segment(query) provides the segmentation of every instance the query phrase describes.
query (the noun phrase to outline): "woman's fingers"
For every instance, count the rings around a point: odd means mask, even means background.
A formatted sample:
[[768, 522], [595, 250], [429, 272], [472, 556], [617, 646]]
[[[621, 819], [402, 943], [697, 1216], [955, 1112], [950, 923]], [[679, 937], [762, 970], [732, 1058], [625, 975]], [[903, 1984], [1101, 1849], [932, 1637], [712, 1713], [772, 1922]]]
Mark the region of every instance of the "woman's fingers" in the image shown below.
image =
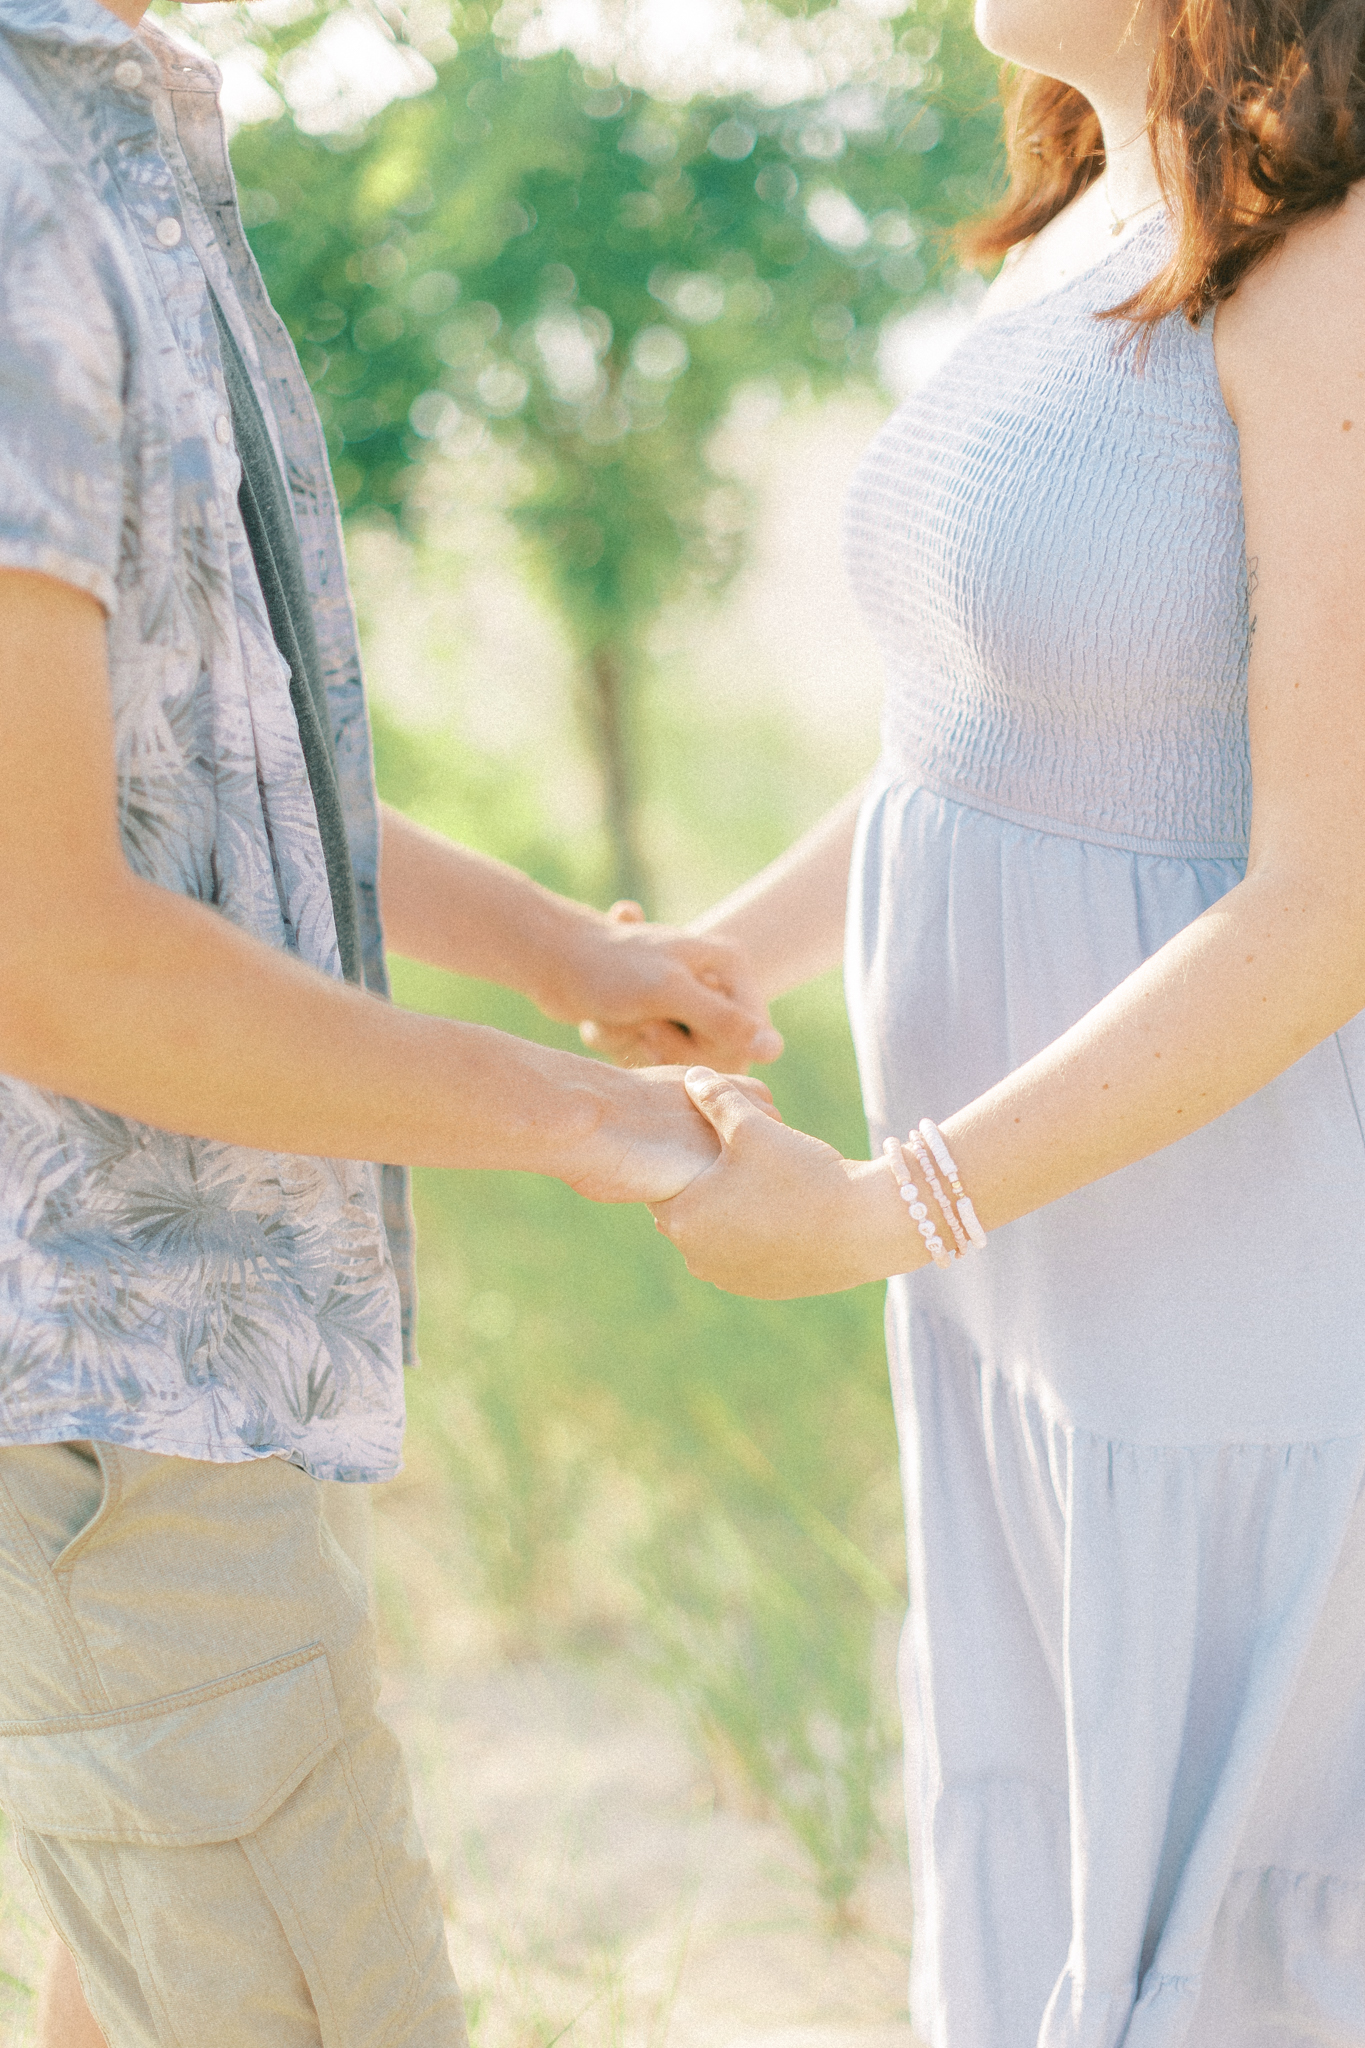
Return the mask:
[[751, 1093], [752, 1083], [741, 1085], [736, 1077], [721, 1074], [703, 1066], [692, 1066], [684, 1076], [684, 1084], [690, 1099], [715, 1130], [724, 1148], [732, 1147], [748, 1121], [764, 1116], [764, 1104]]
[[587, 927], [590, 937], [577, 989], [569, 998], [583, 1005], [576, 1012], [584, 1042], [621, 1065], [705, 1063], [733, 1071], [778, 1058], [783, 1042], [768, 1018], [766, 1000], [741, 950], [729, 942], [649, 924], [641, 904], [623, 898], [612, 905], [602, 923]]
[[[824, 1142], [781, 1125], [750, 1092], [757, 1084], [694, 1067], [683, 1077], [688, 1097], [721, 1141], [721, 1154], [674, 1199], [651, 1206], [658, 1226], [680, 1250], [693, 1274], [734, 1292], [770, 1299], [837, 1290], [875, 1275], [867, 1259], [866, 1232], [858, 1216], [844, 1160]], [[887, 1208], [891, 1224], [904, 1230], [888, 1172]]]
[[695, 1055], [688, 1034], [666, 1023], [655, 1021], [626, 1024], [608, 1024], [586, 1019], [579, 1027], [584, 1044], [621, 1067], [640, 1067], [684, 1064]]
[[[766, 1064], [778, 1059], [783, 1049], [783, 1039], [768, 1017], [766, 1000], [742, 953], [728, 942], [684, 935], [673, 943], [676, 957], [700, 986], [713, 990], [729, 1007], [730, 1013], [716, 1011], [717, 1020], [723, 1018], [730, 1030], [742, 1033], [747, 1025], [748, 1035], [724, 1041], [726, 1049], [711, 1054], [723, 1068], [753, 1062]], [[737, 1048], [743, 1052], [743, 1061], [735, 1056]]]
[[717, 1073], [708, 1068], [694, 1065], [683, 1078], [690, 1099], [712, 1125], [724, 1146], [732, 1143], [744, 1118], [753, 1114], [781, 1126], [784, 1121], [766, 1084], [752, 1076]]

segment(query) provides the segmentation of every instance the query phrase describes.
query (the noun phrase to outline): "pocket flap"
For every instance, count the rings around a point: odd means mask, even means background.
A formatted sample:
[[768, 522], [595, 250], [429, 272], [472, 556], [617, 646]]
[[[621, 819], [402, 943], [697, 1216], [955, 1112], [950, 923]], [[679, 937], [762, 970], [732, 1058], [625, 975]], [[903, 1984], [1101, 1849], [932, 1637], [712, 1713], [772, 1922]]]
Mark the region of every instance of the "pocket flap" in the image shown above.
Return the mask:
[[316, 1644], [190, 1691], [105, 1712], [32, 1722], [0, 1723], [0, 1804], [17, 1822], [39, 1834], [164, 1846], [202, 1844], [247, 1835], [262, 1825], [341, 1736], [340, 1716], [323, 1645]]

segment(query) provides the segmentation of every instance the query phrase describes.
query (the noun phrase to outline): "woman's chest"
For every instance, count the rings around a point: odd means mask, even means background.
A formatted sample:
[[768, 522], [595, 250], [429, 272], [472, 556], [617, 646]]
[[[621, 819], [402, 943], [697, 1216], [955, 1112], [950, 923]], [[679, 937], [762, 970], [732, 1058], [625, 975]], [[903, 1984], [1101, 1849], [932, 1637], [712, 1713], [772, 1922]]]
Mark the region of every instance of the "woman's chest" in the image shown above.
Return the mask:
[[854, 479], [845, 523], [850, 576], [894, 670], [904, 661], [1036, 703], [1080, 697], [1092, 712], [1175, 691], [1224, 695], [1244, 682], [1247, 646], [1244, 536], [1236, 433], [1219, 396], [1208, 336], [1163, 322], [1144, 363], [1122, 346], [1122, 331], [1067, 296], [980, 323], [930, 385], [888, 421]]

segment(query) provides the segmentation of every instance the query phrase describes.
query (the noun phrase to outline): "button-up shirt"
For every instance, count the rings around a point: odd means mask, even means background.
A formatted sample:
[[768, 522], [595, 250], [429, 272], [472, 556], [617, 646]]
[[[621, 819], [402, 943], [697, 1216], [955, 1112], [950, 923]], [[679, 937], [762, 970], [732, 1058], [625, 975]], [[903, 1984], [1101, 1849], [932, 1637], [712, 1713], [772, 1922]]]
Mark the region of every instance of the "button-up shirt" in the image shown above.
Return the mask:
[[[106, 612], [122, 848], [138, 876], [203, 903], [255, 938], [341, 977], [325, 859], [284, 662], [276, 648], [236, 502], [240, 473], [206, 278], [239, 344], [287, 482], [321, 649], [358, 904], [365, 985], [387, 993], [377, 899], [377, 812], [354, 621], [321, 428], [294, 350], [268, 300], [239, 222], [212, 64], [147, 23], [134, 33], [94, 0], [0, 0], [0, 565], [41, 572], [93, 594]], [[162, 1131], [0, 1076], [0, 1444], [89, 1439], [220, 1462], [281, 1454], [320, 1477], [378, 1479], [397, 1469], [402, 1424], [402, 1362], [410, 1325], [410, 1232], [404, 1176], [369, 1164], [280, 1155]]]

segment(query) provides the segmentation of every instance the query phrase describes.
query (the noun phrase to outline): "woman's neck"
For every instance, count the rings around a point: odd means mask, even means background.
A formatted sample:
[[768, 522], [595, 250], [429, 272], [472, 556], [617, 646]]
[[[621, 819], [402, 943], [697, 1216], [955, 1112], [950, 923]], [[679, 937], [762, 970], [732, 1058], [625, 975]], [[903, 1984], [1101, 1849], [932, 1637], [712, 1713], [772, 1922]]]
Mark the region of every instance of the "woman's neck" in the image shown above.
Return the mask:
[[1105, 196], [1116, 224], [1123, 224], [1158, 203], [1162, 196], [1155, 163], [1145, 124], [1144, 110], [1127, 109], [1121, 119], [1110, 121], [1100, 112], [1101, 126], [1105, 141], [1106, 165], [1104, 176]]

